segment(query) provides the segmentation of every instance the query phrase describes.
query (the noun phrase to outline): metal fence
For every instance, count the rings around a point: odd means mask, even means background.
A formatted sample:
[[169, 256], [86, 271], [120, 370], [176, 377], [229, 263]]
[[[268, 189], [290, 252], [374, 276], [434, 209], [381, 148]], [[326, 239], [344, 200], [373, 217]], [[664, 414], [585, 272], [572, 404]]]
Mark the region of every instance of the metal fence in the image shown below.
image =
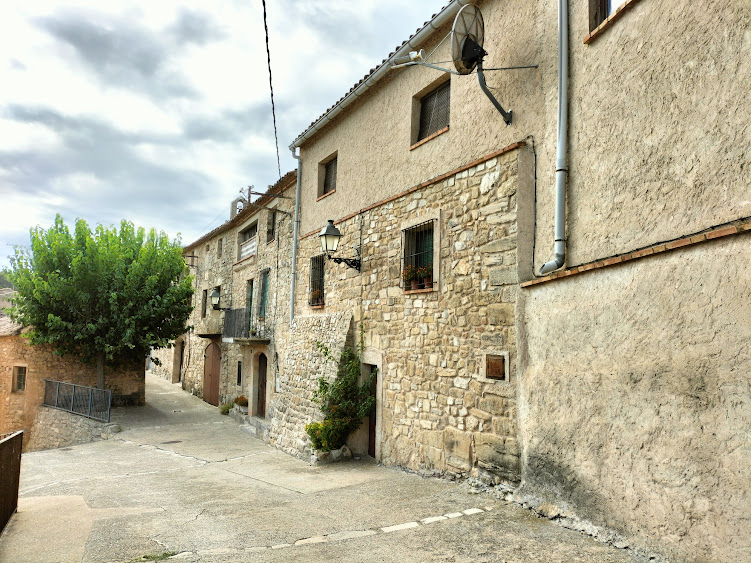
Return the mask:
[[10, 434], [0, 435], [0, 533], [17, 509], [21, 456], [23, 437], [23, 431]]
[[249, 307], [242, 308], [226, 310], [224, 318], [223, 336], [229, 338], [248, 338], [267, 339], [271, 337], [272, 330], [270, 323], [268, 325], [265, 319], [251, 319]]
[[112, 391], [85, 386], [51, 380], [45, 380], [44, 405], [62, 410], [103, 422], [110, 422], [110, 416]]

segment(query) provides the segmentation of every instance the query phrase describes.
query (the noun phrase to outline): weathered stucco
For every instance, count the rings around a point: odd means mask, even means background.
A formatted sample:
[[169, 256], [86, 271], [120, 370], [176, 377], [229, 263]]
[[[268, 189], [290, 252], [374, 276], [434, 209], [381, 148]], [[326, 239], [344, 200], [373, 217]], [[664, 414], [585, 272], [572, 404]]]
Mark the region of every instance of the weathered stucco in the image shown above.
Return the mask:
[[[751, 559], [749, 506], [751, 475], [751, 387], [748, 376], [751, 369], [751, 279], [746, 263], [750, 237], [745, 235], [618, 267], [549, 284], [527, 293], [524, 298], [527, 366], [523, 376], [520, 401], [525, 488], [529, 492], [549, 497], [583, 516], [644, 540], [681, 560], [727, 561]], [[723, 267], [709, 271], [711, 263]]]

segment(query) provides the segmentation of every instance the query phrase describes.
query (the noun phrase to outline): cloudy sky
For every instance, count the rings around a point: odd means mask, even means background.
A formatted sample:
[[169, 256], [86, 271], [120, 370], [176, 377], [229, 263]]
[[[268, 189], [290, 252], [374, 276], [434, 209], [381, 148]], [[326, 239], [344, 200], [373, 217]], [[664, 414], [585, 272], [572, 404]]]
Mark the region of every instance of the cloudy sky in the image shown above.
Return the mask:
[[[30, 226], [50, 227], [57, 212], [70, 224], [80, 216], [91, 224], [117, 224], [124, 218], [142, 226], [159, 228], [173, 237], [181, 232], [183, 244], [190, 242], [228, 218], [229, 203], [243, 186], [251, 184], [261, 191], [279, 179], [270, 101], [261, 0], [161, 1], [90, 0], [27, 0], [0, 2], [0, 265], [7, 266], [15, 244], [27, 245]], [[419, 0], [408, 3], [397, 0], [267, 0], [267, 11], [282, 175], [296, 166], [287, 147], [306, 127], [445, 4], [445, 0]]]

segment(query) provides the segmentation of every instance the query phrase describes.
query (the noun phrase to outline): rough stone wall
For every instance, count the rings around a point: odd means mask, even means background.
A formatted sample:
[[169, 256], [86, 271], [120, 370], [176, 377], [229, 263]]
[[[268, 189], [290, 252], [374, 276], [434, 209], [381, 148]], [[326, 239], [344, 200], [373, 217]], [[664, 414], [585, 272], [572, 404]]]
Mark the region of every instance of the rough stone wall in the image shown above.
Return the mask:
[[[325, 308], [316, 310], [307, 305], [310, 258], [321, 253], [317, 235], [300, 241], [296, 306], [298, 314], [325, 318], [333, 312], [354, 313], [358, 326], [362, 322], [365, 347], [385, 354], [381, 371], [379, 459], [387, 464], [406, 466], [414, 469], [459, 474], [482, 474], [496, 479], [519, 480], [520, 468], [516, 420], [515, 304], [517, 288], [517, 197], [518, 149], [506, 153], [390, 201], [340, 223], [342, 256], [351, 255], [353, 246], [362, 244], [362, 273], [325, 261]], [[403, 228], [434, 218], [438, 252], [434, 252], [435, 274], [433, 290], [404, 291], [402, 282]], [[317, 358], [308, 338], [293, 330], [284, 368], [291, 369], [304, 358], [305, 366], [296, 375], [307, 390], [316, 377], [306, 365]], [[485, 353], [508, 353], [510, 382], [492, 382], [481, 379]], [[310, 420], [312, 406], [294, 390], [287, 399], [301, 405], [286, 415], [285, 424], [300, 428]], [[283, 447], [299, 452], [303, 442], [285, 441]]]
[[[267, 242], [267, 223], [271, 216], [268, 210], [262, 209], [228, 225], [208, 239], [186, 249], [187, 253], [194, 255], [192, 273], [195, 278], [194, 309], [188, 322], [194, 329], [181, 337], [185, 342], [182, 376], [182, 388], [198, 396], [203, 396], [204, 352], [212, 341], [221, 347], [219, 396], [219, 404], [232, 401], [237, 396], [244, 395], [252, 401], [257, 396], [258, 356], [263, 353], [267, 358], [267, 406], [276, 388], [275, 377], [278, 370], [275, 337], [277, 324], [288, 324], [289, 290], [291, 266], [292, 219], [290, 213], [293, 209], [292, 199], [279, 198], [275, 203], [273, 198], [265, 204], [277, 208], [275, 237]], [[213, 311], [209, 302], [205, 318], [201, 315], [203, 290], [210, 294], [215, 286], [221, 286], [221, 307], [237, 309], [246, 307], [247, 282], [254, 279], [253, 320], [259, 319], [261, 273], [268, 269], [268, 296], [266, 310], [266, 324], [270, 331], [270, 342], [240, 342], [224, 336], [225, 311]], [[257, 247], [255, 255], [239, 260], [240, 232], [253, 224], [257, 224]], [[175, 382], [175, 354], [164, 364], [168, 367], [158, 371]], [[241, 385], [237, 384], [237, 362], [242, 362]], [[158, 353], [163, 362], [166, 355], [176, 353], [174, 349]], [[218, 250], [220, 239], [222, 243], [221, 257]], [[286, 196], [291, 185], [285, 185]], [[201, 334], [214, 336], [201, 338]]]
[[[0, 337], [0, 434], [24, 429], [24, 441], [26, 445], [34, 433], [33, 424], [39, 406], [42, 402], [44, 393], [44, 379], [49, 379], [96, 387], [97, 377], [95, 364], [85, 364], [71, 356], [57, 357], [48, 346], [30, 346], [24, 338], [16, 335]], [[113, 391], [113, 404], [120, 405], [145, 404], [145, 383], [143, 362], [137, 361], [130, 365], [123, 365], [117, 368], [106, 367], [105, 380], [106, 388]], [[11, 392], [14, 365], [25, 365], [27, 369], [26, 389], [23, 393]]]
[[318, 380], [321, 376], [332, 380], [336, 375], [336, 365], [332, 362], [326, 361], [317, 348], [317, 342], [329, 348], [333, 358], [338, 358], [345, 346], [353, 344], [353, 316], [351, 311], [343, 311], [338, 313], [297, 316], [290, 331], [282, 336], [283, 341], [277, 343], [278, 347], [286, 349], [282, 375], [280, 379], [280, 391], [275, 394], [270, 406], [269, 417], [271, 421], [269, 431], [269, 443], [289, 453], [305, 459], [310, 459], [311, 450], [310, 443], [304, 428], [306, 424], [323, 419], [320, 407], [312, 401], [313, 394], [318, 388]]
[[173, 360], [175, 352], [175, 348], [162, 348], [151, 352], [151, 357], [159, 360], [161, 365], [152, 362], [150, 368], [151, 373], [156, 375], [171, 382], [173, 381]]
[[[751, 503], [751, 387], [748, 376], [751, 371], [751, 279], [747, 265], [749, 235], [707, 244], [542, 286], [525, 294], [528, 367], [523, 375], [521, 401], [525, 490], [534, 495], [555, 499], [563, 507], [667, 553], [681, 561], [735, 561], [751, 559], [749, 507]], [[722, 266], [711, 272], [709, 265]]]
[[25, 451], [36, 451], [63, 447], [111, 438], [115, 434], [121, 431], [117, 423], [104, 423], [66, 412], [43, 406], [40, 406], [35, 415], [31, 437], [25, 447]]

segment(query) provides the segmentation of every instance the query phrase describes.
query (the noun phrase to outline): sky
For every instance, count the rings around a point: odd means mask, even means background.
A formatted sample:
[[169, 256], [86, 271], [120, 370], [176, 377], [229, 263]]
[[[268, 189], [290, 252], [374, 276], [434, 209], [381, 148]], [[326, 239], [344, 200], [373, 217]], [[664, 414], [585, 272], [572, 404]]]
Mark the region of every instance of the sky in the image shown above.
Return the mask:
[[[249, 184], [261, 192], [279, 179], [271, 107], [261, 0], [174, 1], [27, 0], [0, 2], [0, 268], [8, 266], [15, 245], [28, 245], [30, 227], [51, 227], [58, 212], [71, 227], [78, 217], [90, 224], [118, 225], [123, 218], [145, 228], [154, 227], [188, 244], [228, 219], [230, 202]], [[445, 0], [349, 0], [267, 0], [267, 19], [282, 175], [297, 166], [288, 148], [292, 141], [374, 67], [445, 5]]]

